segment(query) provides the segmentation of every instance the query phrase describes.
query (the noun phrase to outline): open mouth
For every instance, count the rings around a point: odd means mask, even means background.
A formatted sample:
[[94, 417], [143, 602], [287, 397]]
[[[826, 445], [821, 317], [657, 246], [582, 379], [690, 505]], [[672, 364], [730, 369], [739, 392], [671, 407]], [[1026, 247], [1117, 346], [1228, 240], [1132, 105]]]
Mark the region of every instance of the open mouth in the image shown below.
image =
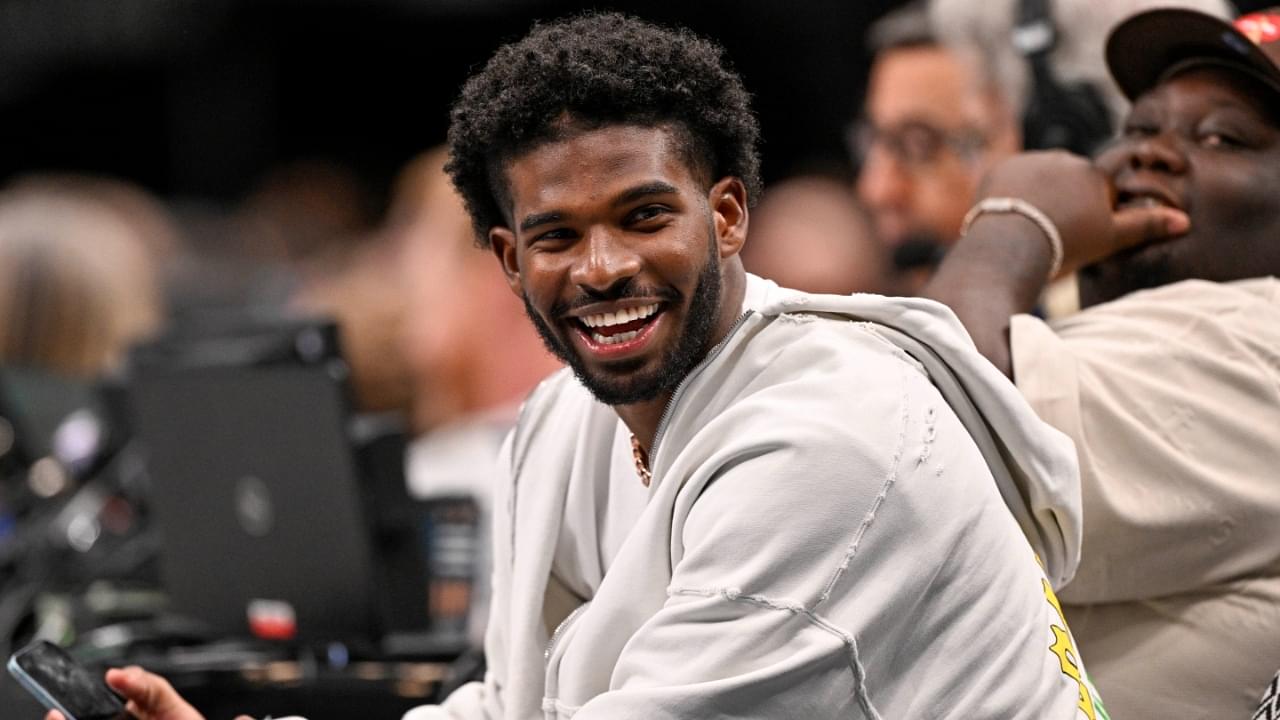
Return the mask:
[[624, 344], [639, 337], [642, 331], [655, 320], [659, 309], [658, 302], [642, 306], [581, 316], [577, 319], [582, 331], [592, 343], [598, 346], [612, 346]]
[[1167, 207], [1179, 210], [1183, 209], [1170, 198], [1159, 192], [1143, 190], [1129, 191], [1122, 190], [1116, 194], [1116, 209]]

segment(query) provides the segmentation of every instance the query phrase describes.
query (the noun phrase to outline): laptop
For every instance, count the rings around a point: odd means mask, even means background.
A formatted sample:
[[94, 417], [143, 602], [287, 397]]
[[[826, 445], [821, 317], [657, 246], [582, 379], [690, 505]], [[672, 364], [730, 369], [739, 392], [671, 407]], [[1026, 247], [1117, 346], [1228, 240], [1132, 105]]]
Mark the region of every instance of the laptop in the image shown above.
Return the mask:
[[[338, 355], [333, 327], [286, 326], [279, 329], [283, 344], [311, 348], [305, 355], [275, 355], [259, 362], [235, 353], [139, 353], [129, 394], [132, 426], [147, 467], [149, 519], [161, 535], [160, 575], [174, 612], [202, 622], [214, 635], [309, 642], [377, 639], [385, 625], [378, 592], [380, 546], [349, 430], [350, 409], [346, 389], [347, 368]], [[327, 350], [316, 350], [316, 342], [328, 343]]]

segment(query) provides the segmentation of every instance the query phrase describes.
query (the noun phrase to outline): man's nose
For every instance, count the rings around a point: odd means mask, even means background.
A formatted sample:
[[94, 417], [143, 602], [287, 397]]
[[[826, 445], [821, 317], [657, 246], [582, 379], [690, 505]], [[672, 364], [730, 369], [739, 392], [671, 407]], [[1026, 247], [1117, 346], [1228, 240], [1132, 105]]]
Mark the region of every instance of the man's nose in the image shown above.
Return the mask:
[[878, 146], [874, 146], [867, 155], [859, 174], [856, 186], [857, 192], [863, 203], [872, 210], [900, 207], [911, 192], [909, 174], [900, 161]]
[[1187, 160], [1178, 139], [1172, 131], [1165, 130], [1141, 136], [1122, 143], [1114, 149], [1118, 156], [1108, 158], [1106, 153], [1098, 159], [1100, 165], [1117, 169], [1140, 170], [1179, 174], [1186, 170]]
[[582, 250], [575, 259], [570, 278], [572, 282], [586, 292], [595, 295], [609, 295], [625, 285], [640, 272], [642, 264], [640, 256], [630, 244], [616, 232], [601, 228], [592, 228], [579, 246]]
[[876, 233], [885, 244], [895, 244], [906, 231], [906, 217], [911, 205], [911, 196], [915, 191], [909, 171], [897, 159], [887, 152], [873, 149], [867, 156], [859, 173], [856, 185], [858, 197], [870, 213]]

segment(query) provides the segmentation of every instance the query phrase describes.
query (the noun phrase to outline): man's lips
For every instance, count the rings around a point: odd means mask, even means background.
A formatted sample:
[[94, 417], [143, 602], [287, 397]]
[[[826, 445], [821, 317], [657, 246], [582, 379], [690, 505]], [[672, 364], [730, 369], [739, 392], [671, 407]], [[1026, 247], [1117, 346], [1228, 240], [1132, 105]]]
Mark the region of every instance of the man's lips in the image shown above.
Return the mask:
[[635, 352], [646, 345], [663, 316], [662, 305], [656, 301], [638, 305], [605, 307], [591, 307], [576, 311], [570, 320], [570, 324], [582, 343], [592, 354], [606, 358], [615, 358]]
[[1117, 210], [1130, 208], [1167, 207], [1178, 210], [1185, 211], [1180, 201], [1174, 194], [1163, 188], [1153, 185], [1130, 185], [1117, 188], [1115, 206]]
[[[1128, 182], [1120, 183], [1116, 186], [1115, 201], [1115, 211], [1142, 209], [1168, 208], [1187, 215], [1189, 211], [1177, 194], [1156, 182], [1132, 179]], [[1171, 232], [1159, 230], [1128, 247], [1119, 250], [1111, 257], [1122, 262], [1128, 262], [1146, 254], [1167, 252], [1170, 243], [1182, 237], [1186, 232]]]

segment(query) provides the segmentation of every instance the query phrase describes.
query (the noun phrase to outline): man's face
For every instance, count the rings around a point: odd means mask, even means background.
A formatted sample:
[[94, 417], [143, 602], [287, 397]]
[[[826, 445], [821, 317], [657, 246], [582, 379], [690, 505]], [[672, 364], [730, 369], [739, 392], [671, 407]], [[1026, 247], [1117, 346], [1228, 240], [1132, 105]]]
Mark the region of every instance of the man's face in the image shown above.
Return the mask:
[[857, 140], [862, 163], [856, 189], [870, 212], [879, 238], [892, 248], [911, 240], [949, 246], [955, 241], [964, 215], [975, 199], [977, 181], [992, 163], [1016, 151], [1021, 140], [1007, 108], [990, 93], [983, 91], [974, 65], [956, 53], [937, 46], [914, 46], [887, 50], [877, 58], [871, 70], [865, 112], [867, 121]]
[[1117, 207], [1162, 204], [1184, 209], [1190, 219], [1190, 230], [1185, 235], [1140, 246], [1084, 269], [1080, 276], [1081, 303], [1087, 305], [1110, 300], [1132, 291], [1192, 278], [1227, 281], [1280, 272], [1280, 133], [1274, 108], [1268, 109], [1264, 101], [1275, 96], [1244, 76], [1226, 69], [1200, 68], [1178, 74], [1137, 99], [1118, 139], [1098, 156], [1097, 165], [1107, 173], [1115, 186]]
[[504, 168], [510, 202], [510, 228], [495, 228], [490, 237], [513, 289], [523, 298], [529, 315], [551, 351], [568, 363], [598, 399], [613, 406], [653, 400], [674, 389], [736, 319], [738, 308], [726, 308], [721, 281], [722, 262], [736, 253], [741, 241], [717, 206], [727, 189], [746, 205], [740, 182], [726, 178], [710, 188], [688, 167], [670, 131], [661, 127], [617, 125], [582, 131], [540, 145], [508, 162]]

